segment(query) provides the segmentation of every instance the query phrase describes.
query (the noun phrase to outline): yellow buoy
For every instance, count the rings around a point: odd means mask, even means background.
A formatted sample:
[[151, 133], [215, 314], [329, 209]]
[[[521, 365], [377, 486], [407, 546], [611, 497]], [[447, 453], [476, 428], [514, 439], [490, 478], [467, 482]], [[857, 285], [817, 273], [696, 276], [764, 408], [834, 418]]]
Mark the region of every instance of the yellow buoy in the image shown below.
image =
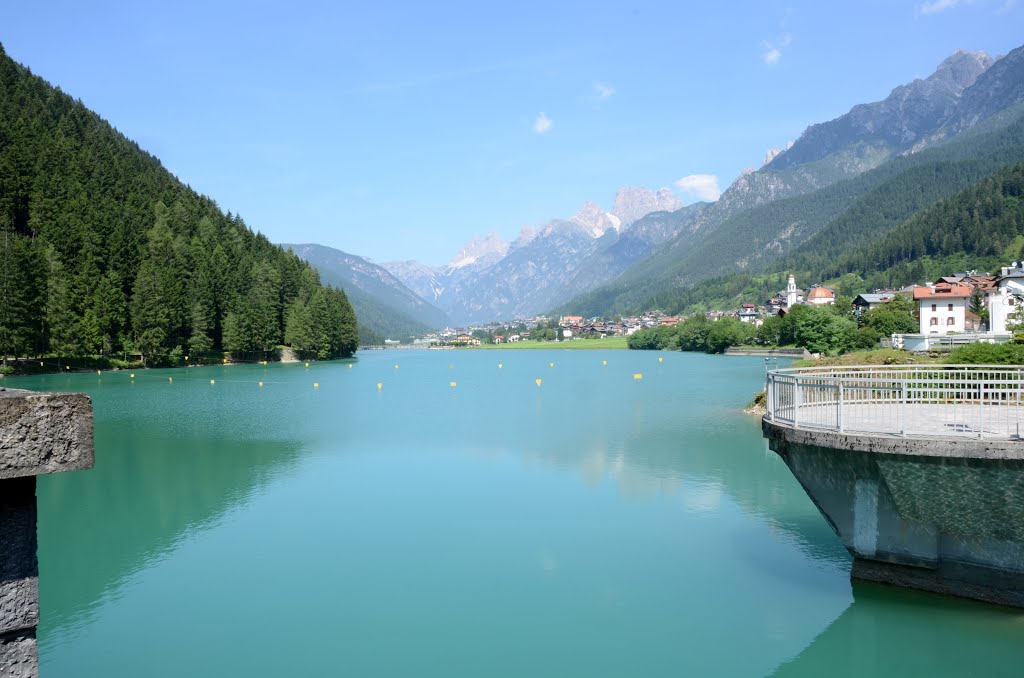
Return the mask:
[[454, 388], [455, 387], [457, 386], [457, 382], [453, 381], [451, 383], [450, 381], [450, 386]]
[[97, 375], [101, 375], [101, 371], [99, 370], [97, 370]]
[[395, 369], [398, 369], [399, 367], [400, 366], [396, 363], [394, 366]]
[[70, 370], [70, 366], [66, 366], [66, 369], [69, 370]]
[[348, 368], [350, 369], [352, 368], [352, 364], [350, 364], [352, 363], [348, 364]]
[[262, 363], [265, 367], [268, 363], [268, 361], [264, 360]]
[[554, 362], [550, 362], [549, 365], [551, 367], [555, 366], [554, 365]]
[[189, 356], [187, 355], [185, 355], [184, 358], [185, 361], [188, 361], [189, 360]]
[[173, 382], [173, 378], [172, 377], [168, 377], [169, 384]]
[[211, 385], [215, 384], [215, 380], [213, 379], [211, 379], [210, 382]]
[[130, 373], [130, 378], [134, 379], [135, 378], [135, 374], [133, 372], [131, 375]]
[[542, 379], [538, 378], [534, 380], [536, 381], [535, 382], [538, 387], [541, 386], [542, 382]]
[[498, 366], [499, 369], [502, 369], [503, 365], [502, 363], [499, 363]]
[[225, 365], [228, 361], [229, 360], [225, 357], [223, 360], [223, 362]]
[[602, 360], [602, 364], [606, 366], [607, 364], [607, 360]]
[[259, 381], [258, 384], [261, 389], [264, 385], [264, 383], [263, 381]]
[[658, 360], [659, 363], [663, 362], [663, 358], [661, 357], [659, 357]]
[[43, 367], [45, 363], [41, 362], [39, 364], [40, 367]]
[[379, 391], [381, 390], [383, 385], [382, 383], [378, 383], [377, 386], [377, 387]]
[[318, 389], [319, 384], [315, 382], [313, 385], [314, 390], [315, 389]]
[[643, 377], [644, 376], [640, 373], [635, 373], [633, 376], [634, 380], [641, 380]]
[[453, 364], [450, 364], [449, 367], [449, 369], [453, 369]]
[[309, 366], [309, 362], [305, 362], [305, 367], [308, 368]]

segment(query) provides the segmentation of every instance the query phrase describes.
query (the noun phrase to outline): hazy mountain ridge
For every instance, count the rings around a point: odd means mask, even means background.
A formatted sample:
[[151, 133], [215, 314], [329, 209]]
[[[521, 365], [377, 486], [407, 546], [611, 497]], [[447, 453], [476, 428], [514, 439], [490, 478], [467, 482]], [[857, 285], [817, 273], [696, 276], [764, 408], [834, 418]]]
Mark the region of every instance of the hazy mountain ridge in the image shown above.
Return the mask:
[[450, 322], [444, 313], [430, 304], [384, 268], [363, 257], [325, 246], [314, 244], [281, 244], [283, 248], [288, 249], [318, 270], [324, 282], [340, 287], [347, 293], [356, 309], [357, 316], [368, 328], [386, 338], [417, 333], [446, 326]]
[[[627, 187], [618, 190], [612, 211], [606, 212], [595, 202], [589, 200], [569, 219], [553, 219], [536, 229], [526, 227], [513, 242], [506, 244], [493, 232], [485, 238], [474, 236], [446, 266], [430, 266], [414, 261], [381, 263], [385, 268], [421, 297], [434, 303], [460, 324], [533, 315], [610, 279], [643, 256], [647, 256], [657, 244], [674, 235], [687, 219], [667, 217], [643, 226], [645, 216], [654, 213], [665, 215], [681, 207], [681, 202], [669, 188], [654, 190], [640, 187]], [[702, 203], [683, 215], [700, 213]], [[595, 266], [590, 258], [599, 253], [600, 266]]]

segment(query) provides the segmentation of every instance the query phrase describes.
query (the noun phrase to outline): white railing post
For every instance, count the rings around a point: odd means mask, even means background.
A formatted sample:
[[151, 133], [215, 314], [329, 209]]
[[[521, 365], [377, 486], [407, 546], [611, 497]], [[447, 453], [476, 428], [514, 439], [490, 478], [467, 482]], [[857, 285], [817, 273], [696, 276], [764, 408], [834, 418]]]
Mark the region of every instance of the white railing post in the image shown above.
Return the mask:
[[799, 376], [796, 376], [793, 383], [794, 389], [794, 395], [793, 400], [794, 404], [793, 421], [795, 428], [799, 427], [799, 413], [802, 402], [802, 391], [800, 387], [801, 385]]
[[775, 418], [774, 413], [774, 398], [773, 394], [774, 390], [774, 375], [769, 371], [766, 378], [766, 389], [765, 393], [766, 397], [766, 412], [769, 418], [774, 421]]
[[839, 377], [838, 382], [838, 404], [837, 421], [839, 432], [844, 432], [844, 420], [843, 416], [844, 396], [843, 380]]

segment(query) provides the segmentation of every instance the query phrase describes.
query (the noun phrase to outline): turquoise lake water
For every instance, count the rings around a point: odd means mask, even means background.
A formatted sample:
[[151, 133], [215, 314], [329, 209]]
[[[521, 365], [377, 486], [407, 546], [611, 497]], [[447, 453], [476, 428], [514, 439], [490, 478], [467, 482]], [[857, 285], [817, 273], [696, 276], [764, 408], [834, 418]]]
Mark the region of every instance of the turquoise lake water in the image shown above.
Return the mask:
[[42, 676], [706, 676], [1023, 675], [1024, 613], [926, 594], [849, 582], [850, 557], [789, 472], [761, 438], [759, 420], [740, 411], [763, 381], [764, 359], [629, 351], [390, 351], [361, 353], [353, 362], [237, 366], [49, 376], [4, 380], [8, 387], [89, 392], [95, 408], [96, 468], [39, 478], [40, 623], [39, 646]]

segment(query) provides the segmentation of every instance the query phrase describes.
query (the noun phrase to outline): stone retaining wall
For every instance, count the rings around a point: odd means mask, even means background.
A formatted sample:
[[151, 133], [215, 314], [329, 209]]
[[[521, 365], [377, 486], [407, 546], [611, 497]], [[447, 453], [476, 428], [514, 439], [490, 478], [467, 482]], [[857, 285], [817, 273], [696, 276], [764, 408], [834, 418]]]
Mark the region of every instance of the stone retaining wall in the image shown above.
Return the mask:
[[48, 473], [91, 468], [94, 460], [91, 400], [83, 394], [38, 393], [11, 389], [0, 389], [0, 678], [21, 678], [38, 676], [36, 633], [39, 617], [37, 541], [36, 476]]

